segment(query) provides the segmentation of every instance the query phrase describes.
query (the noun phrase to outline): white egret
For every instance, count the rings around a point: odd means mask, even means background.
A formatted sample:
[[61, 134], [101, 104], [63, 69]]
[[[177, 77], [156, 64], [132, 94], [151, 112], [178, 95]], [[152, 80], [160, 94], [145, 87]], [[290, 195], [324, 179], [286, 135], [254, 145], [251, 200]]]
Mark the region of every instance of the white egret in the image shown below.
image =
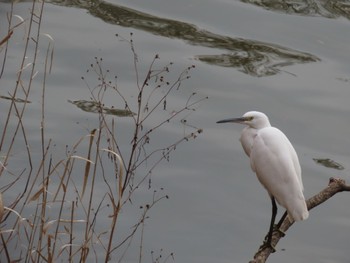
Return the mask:
[[[249, 111], [239, 118], [224, 119], [216, 123], [238, 123], [248, 125], [243, 130], [241, 134], [240, 140], [245, 153], [249, 156], [251, 168], [256, 174], [260, 182], [268, 192], [272, 202], [272, 214], [269, 233], [267, 239], [267, 244], [271, 246], [272, 235], [277, 209], [276, 201], [287, 210], [288, 215], [291, 220], [297, 221], [307, 219], [309, 214], [303, 193], [303, 185], [301, 175], [301, 169], [296, 151], [288, 139], [283, 132], [276, 128], [271, 126], [268, 117], [263, 113], [255, 111]], [[277, 225], [278, 229], [281, 226]]]

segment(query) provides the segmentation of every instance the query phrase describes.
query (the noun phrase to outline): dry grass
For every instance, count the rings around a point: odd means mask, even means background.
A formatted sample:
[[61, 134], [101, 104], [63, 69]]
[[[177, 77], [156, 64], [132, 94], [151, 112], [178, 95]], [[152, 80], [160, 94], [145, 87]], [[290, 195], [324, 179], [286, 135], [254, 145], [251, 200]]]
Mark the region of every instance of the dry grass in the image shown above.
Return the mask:
[[[181, 88], [183, 81], [187, 79], [194, 66], [190, 66], [182, 71], [175, 80], [167, 80], [172, 63], [160, 67], [159, 55], [155, 56], [143, 78], [139, 70], [139, 63], [131, 34], [129, 39], [117, 37], [125, 42], [130, 49], [134, 63], [135, 79], [135, 87], [133, 100], [129, 99], [118, 86], [116, 80], [104, 66], [102, 58], [95, 58], [88, 71], [97, 82], [94, 86], [84, 76], [83, 80], [88, 88], [91, 101], [76, 101], [72, 103], [85, 110], [97, 113], [98, 125], [81, 136], [73, 145], [67, 146], [66, 155], [54, 158], [54, 138], [47, 138], [45, 112], [46, 90], [49, 86], [46, 80], [48, 74], [55, 74], [50, 70], [54, 56], [53, 39], [50, 35], [41, 34], [40, 28], [42, 21], [44, 2], [33, 2], [28, 19], [17, 18], [12, 9], [8, 16], [9, 24], [7, 34], [0, 36], [0, 54], [2, 58], [2, 67], [0, 80], [6, 77], [7, 52], [11, 49], [11, 36], [21, 26], [26, 25], [26, 34], [22, 59], [12, 93], [1, 98], [10, 100], [8, 111], [1, 113], [0, 170], [1, 193], [0, 198], [0, 246], [1, 262], [100, 262], [105, 261], [122, 262], [132, 245], [138, 247], [138, 262], [144, 262], [145, 224], [150, 210], [160, 201], [169, 197], [162, 191], [152, 190], [152, 174], [161, 161], [169, 161], [170, 155], [180, 143], [196, 138], [202, 130], [189, 125], [186, 121], [181, 122], [186, 128], [183, 135], [164, 145], [154, 143], [154, 136], [167, 126], [195, 111], [200, 102], [206, 98], [200, 98], [194, 93], [169, 115], [167, 111], [169, 95]], [[38, 77], [38, 50], [45, 51], [45, 57], [40, 89], [41, 113], [37, 121], [40, 125], [40, 153], [34, 152], [30, 146], [33, 142], [29, 138], [24, 120], [31, 92], [33, 88], [33, 79]], [[121, 143], [115, 117], [109, 114], [127, 117], [132, 122], [131, 141]], [[104, 98], [112, 95], [125, 104], [123, 109], [108, 108], [104, 104]], [[139, 195], [137, 193], [140, 188], [150, 188], [152, 192], [150, 200], [135, 202]], [[152, 254], [152, 262], [165, 262], [173, 257], [172, 253], [162, 256], [162, 250], [158, 255]], [[130, 212], [138, 216], [126, 227], [120, 223], [121, 217], [126, 217]], [[26, 155], [19, 160], [13, 159], [13, 154], [18, 147], [25, 149]], [[14, 196], [13, 191], [18, 193], [15, 199], [9, 200], [6, 196]], [[16, 170], [10, 169], [16, 161]], [[140, 207], [133, 204], [145, 202]]]

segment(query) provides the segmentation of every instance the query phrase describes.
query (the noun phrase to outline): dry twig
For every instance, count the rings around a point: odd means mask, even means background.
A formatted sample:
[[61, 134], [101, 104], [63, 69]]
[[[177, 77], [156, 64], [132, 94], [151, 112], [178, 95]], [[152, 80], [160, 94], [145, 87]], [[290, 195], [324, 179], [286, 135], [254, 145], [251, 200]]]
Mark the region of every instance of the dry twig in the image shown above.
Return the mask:
[[[306, 202], [309, 211], [315, 207], [323, 203], [339, 192], [350, 191], [350, 185], [346, 184], [345, 180], [337, 178], [330, 178], [328, 186], [320, 192], [307, 200]], [[274, 248], [279, 241], [284, 235], [293, 224], [294, 222], [289, 221], [288, 217], [286, 217], [283, 222], [279, 230], [281, 231], [274, 231], [271, 243]], [[273, 248], [266, 246], [263, 248], [258, 250], [258, 252], [254, 255], [254, 259], [249, 263], [264, 263], [270, 255], [270, 254], [274, 252]]]

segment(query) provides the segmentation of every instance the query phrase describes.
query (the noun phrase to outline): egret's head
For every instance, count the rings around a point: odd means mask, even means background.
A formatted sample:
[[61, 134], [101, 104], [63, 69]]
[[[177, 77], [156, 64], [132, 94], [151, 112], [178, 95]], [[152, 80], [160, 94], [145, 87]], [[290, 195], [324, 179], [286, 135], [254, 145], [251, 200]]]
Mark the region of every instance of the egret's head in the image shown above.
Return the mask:
[[250, 111], [246, 113], [242, 116], [243, 117], [226, 119], [218, 121], [217, 123], [239, 123], [247, 125], [251, 127], [251, 128], [258, 129], [271, 126], [268, 118], [264, 113], [255, 111]]

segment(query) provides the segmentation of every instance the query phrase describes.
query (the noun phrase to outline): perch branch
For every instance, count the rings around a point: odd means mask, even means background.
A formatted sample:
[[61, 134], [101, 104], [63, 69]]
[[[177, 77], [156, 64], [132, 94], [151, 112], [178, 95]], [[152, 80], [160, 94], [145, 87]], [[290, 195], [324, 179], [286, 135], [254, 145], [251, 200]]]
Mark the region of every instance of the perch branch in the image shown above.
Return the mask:
[[[320, 192], [307, 200], [306, 203], [309, 211], [315, 207], [323, 203], [337, 193], [345, 191], [350, 191], [350, 185], [346, 184], [345, 180], [337, 178], [330, 178], [328, 186]], [[273, 234], [271, 243], [274, 248], [279, 241], [284, 235], [283, 233], [286, 233], [288, 229], [292, 226], [294, 222], [291, 222], [288, 217], [286, 217], [280, 227], [280, 231], [274, 231]], [[274, 252], [273, 248], [266, 246], [258, 250], [258, 252], [254, 255], [254, 259], [249, 263], [263, 263], [266, 261], [270, 254]]]

